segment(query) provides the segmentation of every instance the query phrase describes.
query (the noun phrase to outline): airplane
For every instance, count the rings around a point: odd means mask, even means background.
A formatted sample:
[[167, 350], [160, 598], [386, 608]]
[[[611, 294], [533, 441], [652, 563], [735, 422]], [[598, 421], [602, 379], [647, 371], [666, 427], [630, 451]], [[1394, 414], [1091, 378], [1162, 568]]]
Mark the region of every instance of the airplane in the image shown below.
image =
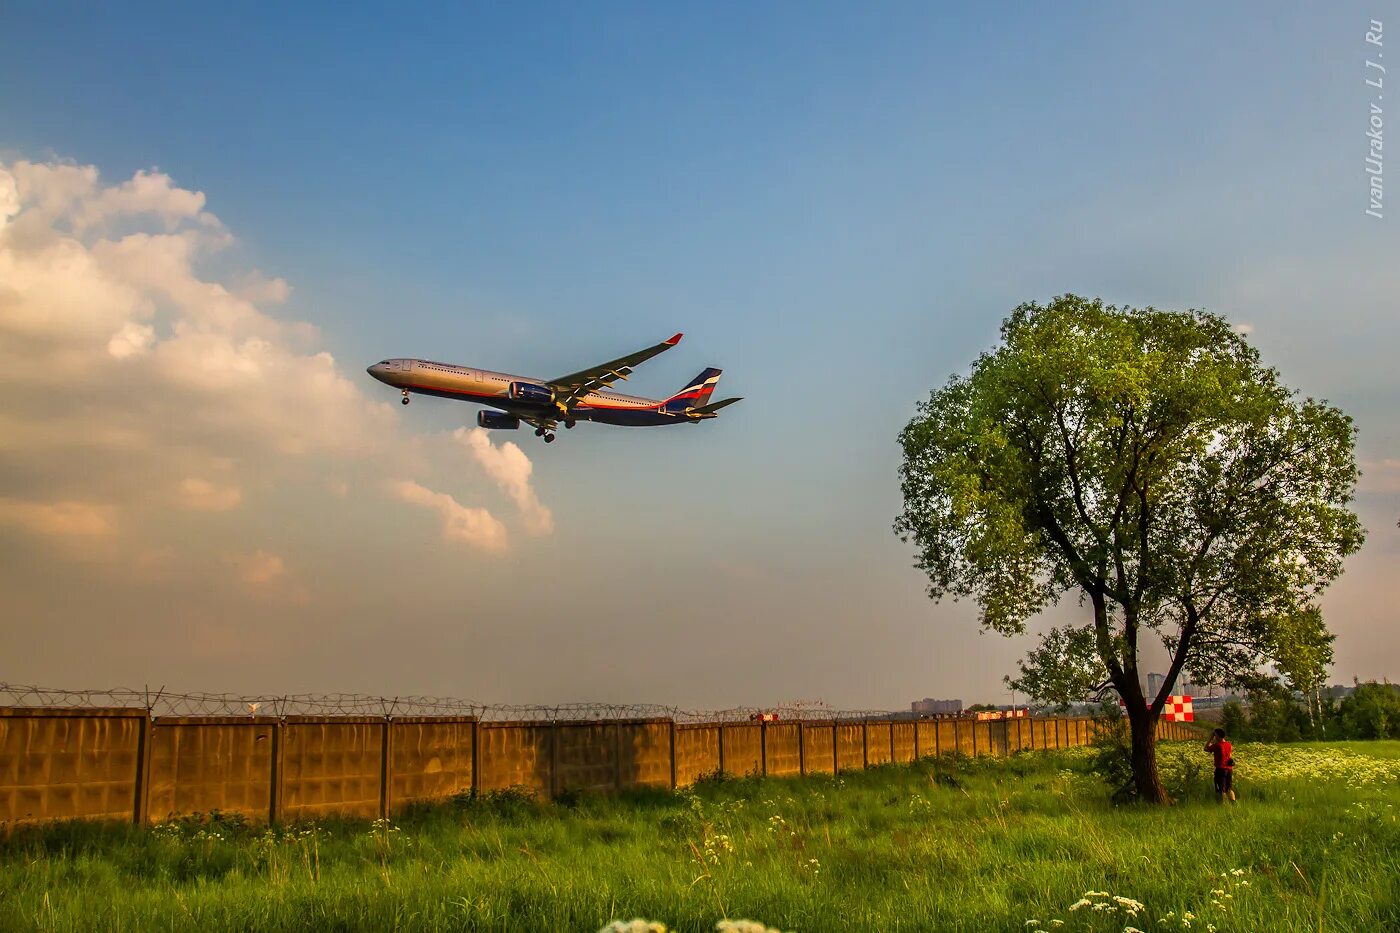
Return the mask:
[[552, 379], [541, 379], [410, 358], [389, 358], [366, 368], [370, 376], [401, 391], [403, 405], [409, 404], [412, 393], [472, 401], [499, 410], [478, 412], [477, 424], [485, 429], [516, 430], [522, 421], [534, 426], [535, 434], [549, 444], [555, 440], [554, 428], [560, 423], [570, 430], [580, 421], [629, 426], [656, 426], [695, 423], [716, 417], [719, 410], [741, 400], [737, 397], [709, 403], [721, 375], [721, 369], [707, 368], [679, 392], [665, 399], [648, 399], [607, 391], [616, 381], [628, 379], [635, 367], [678, 344], [683, 335], [678, 333], [664, 342], [597, 366]]

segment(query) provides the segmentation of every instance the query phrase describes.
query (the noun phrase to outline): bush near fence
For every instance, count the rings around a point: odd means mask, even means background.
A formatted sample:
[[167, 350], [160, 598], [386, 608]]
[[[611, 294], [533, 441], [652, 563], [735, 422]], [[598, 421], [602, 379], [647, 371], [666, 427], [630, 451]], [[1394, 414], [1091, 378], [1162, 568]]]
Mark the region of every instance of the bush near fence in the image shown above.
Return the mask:
[[[0, 825], [78, 818], [116, 819], [147, 823], [216, 810], [274, 822], [334, 816], [384, 818], [412, 804], [520, 787], [543, 796], [645, 787], [676, 788], [713, 774], [786, 776], [847, 771], [949, 754], [1003, 756], [1023, 750], [1088, 744], [1099, 726], [1089, 719], [951, 720], [863, 720], [683, 723], [664, 718], [508, 722], [484, 721], [468, 716], [383, 718], [367, 716], [207, 717], [151, 717], [146, 709], [64, 709], [0, 708]], [[1163, 722], [1157, 736], [1169, 741], [1196, 737], [1189, 725]]]

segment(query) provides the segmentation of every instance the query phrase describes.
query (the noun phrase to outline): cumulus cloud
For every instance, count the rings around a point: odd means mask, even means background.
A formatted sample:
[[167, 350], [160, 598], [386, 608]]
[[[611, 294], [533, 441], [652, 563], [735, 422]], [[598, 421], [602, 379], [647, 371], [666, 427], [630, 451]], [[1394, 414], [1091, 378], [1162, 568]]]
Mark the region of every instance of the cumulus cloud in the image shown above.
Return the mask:
[[112, 534], [117, 529], [112, 506], [76, 501], [40, 502], [0, 498], [0, 524], [17, 525], [39, 535], [54, 536], [98, 537]]
[[487, 551], [504, 551], [508, 545], [508, 534], [503, 524], [485, 509], [464, 507], [449, 494], [436, 492], [408, 479], [389, 483], [390, 493], [402, 501], [438, 512], [442, 522], [442, 533], [444, 540], [462, 542]]
[[249, 554], [231, 555], [227, 561], [235, 568], [240, 579], [245, 583], [255, 586], [265, 586], [283, 577], [286, 572], [284, 561], [280, 556], [259, 550]]
[[519, 447], [511, 441], [495, 446], [485, 429], [478, 428], [472, 429], [458, 428], [453, 435], [454, 439], [465, 447], [492, 480], [514, 501], [520, 512], [526, 532], [537, 535], [548, 534], [553, 530], [552, 513], [539, 500], [531, 484], [532, 463]]
[[1252, 334], [1255, 329], [1253, 323], [1243, 322], [1234, 326], [1234, 330], [1238, 333], [1246, 336]]
[[238, 486], [229, 484], [217, 484], [201, 478], [190, 477], [183, 480], [178, 487], [178, 501], [184, 508], [197, 511], [207, 511], [220, 512], [234, 510], [242, 501], [242, 491]]
[[[237, 267], [233, 236], [210, 209], [204, 193], [183, 188], [162, 171], [141, 171], [112, 185], [92, 166], [62, 162], [0, 162], [0, 478], [0, 535], [104, 540], [81, 551], [90, 567], [109, 562], [108, 580], [204, 579], [212, 585], [234, 573], [246, 585], [283, 596], [306, 591], [290, 582], [281, 555], [249, 547], [246, 523], [207, 523], [189, 540], [189, 513], [224, 513], [249, 506], [259, 489], [302, 483], [316, 494], [299, 497], [309, 511], [326, 496], [353, 502], [350, 489], [375, 489], [400, 502], [438, 513], [444, 538], [494, 552], [508, 547], [506, 527], [487, 510], [404, 479], [459, 457], [462, 444], [484, 472], [515, 501], [526, 533], [548, 533], [553, 520], [531, 487], [531, 462], [515, 444], [493, 445], [487, 437], [416, 436], [405, 432], [393, 398], [316, 346], [315, 327], [268, 312], [291, 295], [285, 279]], [[285, 546], [277, 540], [259, 543], [278, 552]], [[310, 513], [278, 521], [315, 521]]]

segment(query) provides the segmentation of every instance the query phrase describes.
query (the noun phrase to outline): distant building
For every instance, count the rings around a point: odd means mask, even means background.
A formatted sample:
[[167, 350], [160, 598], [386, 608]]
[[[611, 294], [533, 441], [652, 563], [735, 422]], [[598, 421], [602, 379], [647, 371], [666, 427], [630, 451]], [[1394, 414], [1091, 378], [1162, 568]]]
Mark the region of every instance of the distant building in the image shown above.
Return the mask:
[[959, 699], [942, 700], [930, 698], [925, 698], [911, 702], [912, 713], [926, 715], [960, 715], [963, 709], [963, 702]]
[[1151, 697], [1155, 697], [1160, 691], [1162, 686], [1165, 681], [1165, 676], [1157, 672], [1151, 672], [1147, 674], [1146, 681], [1147, 694]]

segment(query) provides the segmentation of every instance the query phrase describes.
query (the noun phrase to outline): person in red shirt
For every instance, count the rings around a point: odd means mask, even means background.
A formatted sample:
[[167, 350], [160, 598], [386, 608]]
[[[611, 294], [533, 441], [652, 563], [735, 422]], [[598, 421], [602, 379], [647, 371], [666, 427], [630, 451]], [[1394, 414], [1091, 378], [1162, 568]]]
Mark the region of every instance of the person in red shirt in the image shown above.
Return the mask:
[[1223, 729], [1216, 727], [1210, 741], [1204, 746], [1204, 750], [1214, 755], [1214, 784], [1218, 802], [1228, 799], [1233, 803], [1236, 799], [1233, 789], [1233, 770], [1234, 764], [1232, 744], [1228, 740]]

